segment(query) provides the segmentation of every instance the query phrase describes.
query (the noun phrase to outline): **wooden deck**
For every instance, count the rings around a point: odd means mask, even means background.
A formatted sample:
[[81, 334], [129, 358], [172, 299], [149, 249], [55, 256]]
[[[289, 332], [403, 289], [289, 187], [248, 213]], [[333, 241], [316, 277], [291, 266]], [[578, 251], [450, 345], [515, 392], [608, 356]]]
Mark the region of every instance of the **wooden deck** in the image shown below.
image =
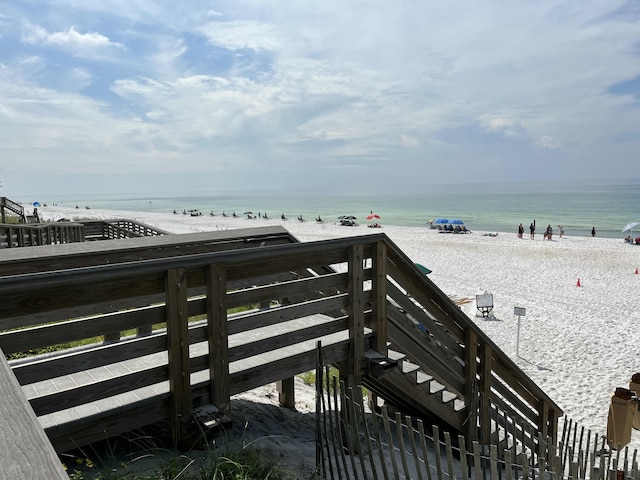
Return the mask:
[[[531, 450], [536, 448], [539, 437], [555, 439], [561, 409], [474, 325], [383, 233], [301, 244], [282, 227], [127, 239], [8, 251], [0, 265], [0, 346], [7, 355], [93, 338], [89, 346], [10, 361], [10, 365], [54, 448], [60, 452], [168, 419], [180, 444], [193, 442], [193, 409], [212, 404], [225, 414], [232, 414], [231, 396], [268, 383], [280, 382], [283, 403], [292, 402], [292, 376], [315, 368], [319, 341], [325, 362], [338, 365], [350, 385], [367, 385], [376, 396], [417, 414], [439, 418], [452, 430], [474, 440], [487, 440], [492, 433], [495, 415], [519, 415], [520, 421], [511, 425]], [[399, 361], [398, 370], [388, 376], [378, 374], [374, 358], [394, 357]]]

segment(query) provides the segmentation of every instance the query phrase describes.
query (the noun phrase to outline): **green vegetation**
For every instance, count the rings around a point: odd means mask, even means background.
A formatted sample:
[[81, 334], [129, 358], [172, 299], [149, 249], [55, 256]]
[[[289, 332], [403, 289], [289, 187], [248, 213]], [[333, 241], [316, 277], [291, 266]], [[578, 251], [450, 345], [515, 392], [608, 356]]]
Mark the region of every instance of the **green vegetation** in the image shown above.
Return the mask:
[[154, 449], [142, 452], [130, 461], [110, 459], [99, 468], [94, 461], [87, 458], [76, 458], [74, 467], [64, 466], [71, 480], [242, 480], [295, 480], [299, 478], [293, 471], [279, 462], [276, 455], [259, 449], [251, 444], [230, 446], [219, 451], [192, 452], [188, 455], [169, 456], [168, 452]]

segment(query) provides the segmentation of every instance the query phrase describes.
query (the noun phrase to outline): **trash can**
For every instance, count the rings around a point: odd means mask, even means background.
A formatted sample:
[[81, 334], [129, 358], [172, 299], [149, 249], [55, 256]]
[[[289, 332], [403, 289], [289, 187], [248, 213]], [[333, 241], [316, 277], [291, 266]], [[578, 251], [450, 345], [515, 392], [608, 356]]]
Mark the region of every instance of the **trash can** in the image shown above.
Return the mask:
[[[616, 393], [612, 395], [608, 416], [607, 427], [607, 438], [609, 446], [613, 449], [619, 450], [625, 446], [630, 442], [632, 426], [638, 407], [638, 403], [636, 397], [632, 397], [632, 391], [625, 389], [617, 388]], [[628, 392], [628, 396], [624, 391]]]
[[[633, 375], [631, 380], [629, 384], [629, 390], [635, 393], [636, 397], [640, 398], [640, 372]], [[633, 422], [633, 428], [640, 431], [640, 411], [636, 410]]]

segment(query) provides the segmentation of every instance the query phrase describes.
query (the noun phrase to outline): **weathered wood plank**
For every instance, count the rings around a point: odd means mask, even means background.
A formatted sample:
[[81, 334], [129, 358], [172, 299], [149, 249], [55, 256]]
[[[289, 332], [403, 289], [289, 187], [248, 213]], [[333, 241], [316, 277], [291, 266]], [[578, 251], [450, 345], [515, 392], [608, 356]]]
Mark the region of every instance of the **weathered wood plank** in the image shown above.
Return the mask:
[[78, 386], [68, 389], [47, 394], [42, 394], [30, 400], [32, 406], [37, 415], [41, 416], [112, 397], [168, 380], [168, 368], [166, 364], [139, 371], [121, 375], [105, 380]]
[[179, 447], [185, 449], [188, 438], [187, 426], [192, 416], [191, 412], [192, 406], [189, 361], [189, 348], [187, 290], [186, 270], [179, 268], [169, 270], [166, 276], [168, 353], [169, 381], [172, 403], [171, 407], [172, 411], [171, 421], [174, 426], [174, 434]]
[[355, 245], [350, 248], [348, 265], [349, 279], [349, 288], [347, 310], [349, 321], [349, 336], [351, 340], [349, 362], [349, 375], [359, 380], [350, 386], [354, 387], [360, 382], [359, 379], [365, 372], [364, 358], [364, 319], [363, 315], [364, 307], [363, 276], [363, 264], [364, 254], [362, 245]]
[[68, 476], [65, 471], [51, 444], [5, 359], [4, 353], [0, 349], [0, 384], [2, 388], [0, 392], [0, 466], [0, 479], [27, 479], [68, 480]]
[[387, 352], [387, 341], [388, 333], [386, 304], [387, 306], [387, 275], [386, 266], [387, 262], [386, 249], [384, 242], [378, 241], [373, 248], [372, 261], [372, 268], [373, 272], [372, 279], [371, 310], [371, 327], [376, 338], [375, 345], [375, 350], [380, 353], [386, 356]]
[[226, 270], [223, 264], [216, 263], [209, 266], [207, 288], [207, 335], [209, 354], [209, 369], [211, 381], [211, 397], [214, 404], [227, 415], [230, 410], [229, 360], [229, 351], [228, 336]]
[[238, 316], [229, 321], [228, 330], [230, 335], [272, 325], [291, 320], [306, 317], [318, 313], [330, 312], [337, 309], [345, 308], [347, 299], [346, 295], [336, 297], [332, 297], [291, 305], [280, 306], [269, 309]]
[[57, 377], [93, 369], [168, 350], [167, 343], [166, 330], [146, 337], [127, 339], [115, 344], [90, 345], [82, 348], [69, 350], [53, 354], [46, 354], [26, 359], [22, 359], [10, 362], [12, 368], [17, 379], [22, 385], [34, 383]]

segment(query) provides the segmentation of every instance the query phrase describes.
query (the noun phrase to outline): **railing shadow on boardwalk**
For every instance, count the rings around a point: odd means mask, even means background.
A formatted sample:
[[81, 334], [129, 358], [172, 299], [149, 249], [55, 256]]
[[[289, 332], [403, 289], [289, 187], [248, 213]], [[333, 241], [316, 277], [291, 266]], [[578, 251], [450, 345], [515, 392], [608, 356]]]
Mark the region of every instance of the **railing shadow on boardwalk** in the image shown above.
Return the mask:
[[[510, 430], [531, 450], [540, 449], [540, 438], [557, 442], [557, 429], [562, 410], [382, 233], [299, 244], [283, 227], [136, 238], [48, 247], [13, 249], [0, 264], [0, 348], [11, 356], [70, 342], [90, 342], [86, 346], [10, 361], [11, 368], [56, 450], [64, 451], [160, 421], [170, 420], [181, 448], [190, 444], [195, 421], [194, 408], [211, 405], [225, 415], [232, 413], [231, 396], [277, 381], [282, 405], [293, 404], [293, 376], [315, 368], [316, 342], [321, 341], [324, 361], [341, 366], [350, 386], [363, 384], [379, 398], [402, 408], [408, 415], [423, 415], [441, 419], [453, 435], [487, 444], [500, 427], [495, 418], [512, 418], [503, 430]], [[385, 361], [394, 368], [382, 375]]]

